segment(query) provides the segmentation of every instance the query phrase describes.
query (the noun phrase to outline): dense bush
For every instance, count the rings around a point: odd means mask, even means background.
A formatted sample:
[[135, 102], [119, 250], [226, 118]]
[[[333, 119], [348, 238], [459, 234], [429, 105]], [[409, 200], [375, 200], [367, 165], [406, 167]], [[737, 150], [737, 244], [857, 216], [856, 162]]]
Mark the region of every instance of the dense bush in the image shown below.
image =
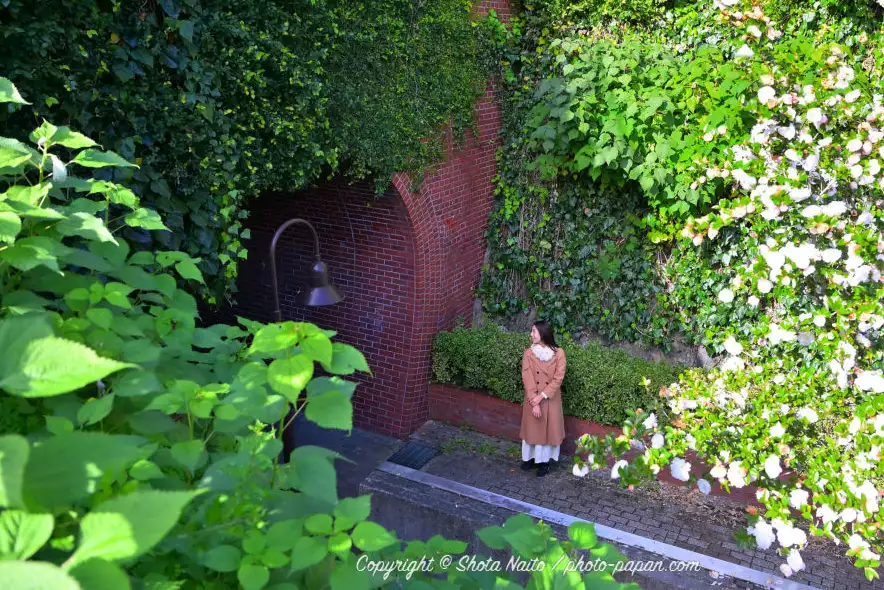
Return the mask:
[[296, 191], [337, 171], [353, 177], [377, 176], [380, 189], [395, 171], [420, 172], [441, 155], [440, 128], [451, 120], [459, 130], [472, 123], [473, 103], [484, 87], [469, 3], [459, 0], [294, 1], [168, 0], [145, 2], [8, 0], [0, 3], [0, 67], [35, 104], [32, 112], [0, 110], [0, 124], [14, 134], [27, 134], [42, 117], [77, 128], [140, 167], [98, 172], [101, 178], [126, 183], [148, 205], [162, 213], [171, 231], [156, 235], [126, 227], [122, 235], [137, 249], [179, 249], [198, 259], [208, 285], [190, 284], [209, 298], [219, 299], [234, 287], [237, 262], [247, 255], [242, 243], [249, 236], [243, 225], [250, 199], [267, 190]]
[[[592, 344], [583, 347], [566, 340], [562, 345], [567, 355], [567, 370], [563, 388], [563, 407], [565, 414], [607, 425], [618, 424], [627, 417], [629, 410], [647, 406], [656, 400], [642, 383], [644, 379], [650, 380], [654, 391], [677, 380], [680, 370], [664, 363], [654, 363], [635, 358], [620, 350], [608, 349]], [[478, 329], [459, 328], [438, 334], [434, 347], [434, 377], [437, 382], [485, 391], [504, 400], [521, 403], [524, 397], [524, 389], [521, 379], [521, 361], [523, 352], [531, 344], [528, 335], [507, 333], [492, 325]]]
[[[135, 166], [76, 131], [44, 121], [30, 136], [30, 141], [0, 136], [0, 469], [0, 578], [4, 590], [242, 589], [246, 590], [316, 588], [351, 590], [412, 584], [432, 588], [521, 587], [495, 575], [441, 563], [440, 556], [463, 554], [467, 543], [436, 537], [406, 544], [370, 519], [370, 497], [338, 499], [334, 452], [318, 446], [298, 445], [287, 464], [280, 462], [281, 422], [300, 413], [320, 427], [351, 430], [354, 383], [341, 377], [369, 370], [361, 353], [312, 324], [289, 322], [265, 325], [239, 318], [238, 325], [200, 326], [195, 298], [176, 286], [176, 276], [202, 282], [193, 258], [180, 251], [133, 252], [120, 234], [126, 226], [166, 232], [161, 215], [144, 206], [127, 186], [91, 177], [90, 170]], [[547, 564], [530, 575], [532, 587], [550, 587], [565, 580], [567, 588], [637, 588], [613, 582], [613, 565], [626, 557], [598, 540], [590, 523], [573, 523], [567, 540], [558, 542], [547, 525], [518, 514], [502, 525], [476, 531], [487, 546]], [[384, 563], [431, 561], [428, 569], [371, 572], [357, 561], [361, 556]], [[28, 103], [8, 79], [0, 77], [0, 105], [14, 109]], [[610, 566], [607, 573], [575, 569], [570, 561], [586, 550]]]

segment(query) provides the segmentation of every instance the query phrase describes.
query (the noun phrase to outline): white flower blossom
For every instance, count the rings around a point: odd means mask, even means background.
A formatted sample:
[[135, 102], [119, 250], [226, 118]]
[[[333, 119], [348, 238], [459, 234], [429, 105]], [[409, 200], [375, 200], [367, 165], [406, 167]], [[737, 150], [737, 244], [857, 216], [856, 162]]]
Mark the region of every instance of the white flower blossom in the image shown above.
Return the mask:
[[728, 303], [732, 302], [734, 298], [734, 294], [731, 289], [725, 288], [720, 291], [718, 295], [718, 299], [724, 303]]
[[743, 347], [733, 336], [729, 336], [724, 343], [724, 347], [727, 352], [732, 355], [740, 355], [743, 351]]
[[739, 48], [735, 54], [735, 57], [740, 58], [749, 58], [754, 56], [754, 51], [746, 44]]
[[770, 280], [764, 279], [759, 279], [757, 285], [759, 291], [764, 294], [768, 293], [773, 289], [773, 285]]
[[818, 125], [820, 124], [823, 118], [823, 114], [821, 108], [812, 108], [807, 111], [806, 116], [807, 119], [811, 124]]
[[860, 373], [855, 379], [854, 384], [860, 389], [864, 391], [870, 391], [874, 393], [884, 393], [884, 377], [881, 370], [867, 370]]
[[782, 469], [780, 465], [780, 460], [778, 456], [774, 455], [770, 455], [765, 461], [764, 466], [765, 471], [769, 478], [775, 479], [782, 473]]
[[700, 492], [704, 494], [704, 495], [708, 495], [711, 491], [711, 483], [704, 479], [699, 479], [697, 482], [697, 486]]
[[819, 418], [817, 413], [813, 409], [808, 407], [800, 408], [796, 413], [797, 417], [806, 419], [810, 424], [816, 423]]
[[797, 337], [794, 331], [786, 330], [782, 329], [777, 323], [771, 323], [769, 327], [768, 340], [770, 344], [775, 345], [784, 342], [790, 342], [796, 340]]
[[718, 463], [710, 470], [710, 476], [716, 479], [720, 480], [726, 477], [727, 473], [726, 467], [720, 463]]
[[785, 433], [785, 429], [779, 421], [775, 425], [770, 428], [770, 436], [773, 438], [781, 438]]
[[652, 437], [651, 441], [651, 445], [653, 449], [658, 449], [663, 447], [665, 442], [663, 434], [659, 433], [655, 433]]
[[620, 469], [629, 463], [625, 460], [618, 460], [613, 466], [611, 472], [611, 479], [619, 479], [620, 475], [619, 473]]
[[670, 465], [672, 477], [680, 481], [687, 481], [689, 478], [689, 474], [691, 467], [690, 463], [681, 458], [674, 458]]
[[643, 422], [644, 428], [649, 430], [657, 427], [658, 423], [655, 413], [651, 413]]
[[822, 519], [823, 524], [825, 524], [836, 521], [838, 517], [838, 513], [834, 512], [831, 507], [827, 504], [824, 503], [819, 505], [815, 513], [816, 517]]
[[792, 549], [789, 554], [787, 558], [787, 563], [790, 568], [795, 572], [805, 569], [805, 565], [798, 549]]
[[581, 467], [575, 463], [572, 470], [573, 475], [580, 477], [585, 477], [589, 472], [589, 467], [585, 464]]
[[776, 92], [774, 88], [770, 86], [765, 86], [758, 90], [758, 100], [762, 103], [766, 103], [776, 98]]
[[737, 488], [743, 488], [746, 482], [745, 475], [746, 470], [741, 465], [741, 461], [735, 461], [728, 466], [727, 478], [731, 485]]
[[791, 491], [790, 496], [790, 505], [792, 508], [799, 509], [807, 504], [809, 498], [809, 494], [806, 490], [802, 489], [796, 489]]
[[755, 525], [747, 528], [747, 532], [755, 537], [758, 549], [766, 550], [770, 548], [775, 538], [773, 527], [762, 518], [761, 517]]

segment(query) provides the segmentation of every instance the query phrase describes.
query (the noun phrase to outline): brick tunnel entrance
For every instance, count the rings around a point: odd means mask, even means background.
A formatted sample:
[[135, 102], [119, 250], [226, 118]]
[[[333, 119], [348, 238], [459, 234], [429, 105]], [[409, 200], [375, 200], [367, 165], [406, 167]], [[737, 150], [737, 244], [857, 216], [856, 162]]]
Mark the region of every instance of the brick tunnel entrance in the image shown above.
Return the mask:
[[465, 141], [455, 148], [450, 135], [445, 162], [415, 190], [406, 175], [397, 175], [387, 193], [377, 196], [370, 182], [349, 184], [339, 179], [308, 190], [287, 194], [264, 194], [253, 201], [246, 225], [250, 229], [249, 256], [239, 269], [236, 315], [272, 322], [274, 309], [268, 253], [273, 232], [286, 220], [297, 216], [313, 223], [319, 235], [322, 259], [327, 263], [331, 280], [342, 289], [346, 300], [330, 307], [308, 308], [297, 305], [295, 298], [313, 258], [313, 245], [307, 228], [291, 226], [278, 242], [277, 255], [281, 308], [284, 320], [307, 321], [338, 332], [338, 340], [356, 346], [366, 357], [374, 375], [361, 378], [353, 400], [355, 426], [402, 438], [420, 427], [428, 418], [433, 339], [440, 330], [452, 329], [460, 317], [469, 326], [472, 317], [473, 291], [478, 284], [485, 255], [484, 234], [493, 203], [492, 184], [500, 121], [491, 86], [476, 106], [479, 136], [468, 133]]

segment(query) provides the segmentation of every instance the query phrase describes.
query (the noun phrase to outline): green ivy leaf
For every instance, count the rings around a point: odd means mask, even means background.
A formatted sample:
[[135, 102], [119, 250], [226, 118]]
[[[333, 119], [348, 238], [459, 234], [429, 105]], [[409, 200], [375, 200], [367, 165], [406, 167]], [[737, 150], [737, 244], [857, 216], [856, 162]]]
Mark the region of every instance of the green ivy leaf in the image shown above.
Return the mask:
[[313, 376], [314, 367], [313, 362], [303, 355], [274, 360], [269, 367], [267, 373], [268, 382], [275, 391], [285, 396], [295, 402], [301, 392]]
[[115, 498], [103, 503], [84, 516], [80, 524], [81, 538], [76, 550], [69, 560], [71, 564], [78, 564], [94, 558], [100, 558], [110, 561], [128, 560], [144, 554], [160, 541], [176, 524], [183, 508], [200, 492], [169, 492], [154, 490], [143, 490]]
[[236, 571], [239, 567], [242, 556], [242, 552], [236, 547], [229, 545], [221, 545], [213, 548], [204, 554], [201, 561], [204, 566], [212, 570], [226, 573]]
[[98, 422], [104, 419], [112, 410], [114, 398], [114, 394], [110, 394], [101, 397], [88, 400], [79, 410], [77, 415], [78, 421], [80, 425], [90, 425]]
[[78, 153], [71, 162], [86, 167], [94, 168], [109, 167], [139, 167], [134, 164], [129, 162], [117, 154], [111, 151], [101, 151], [94, 149], [87, 149]]
[[31, 104], [23, 99], [18, 90], [10, 80], [4, 77], [0, 77], [0, 103], [11, 103], [25, 105]]
[[0, 242], [4, 242], [8, 244], [14, 243], [17, 236], [21, 229], [21, 218], [16, 213], [8, 211], [0, 211]]
[[63, 570], [54, 565], [45, 562], [21, 561], [0, 561], [0, 578], [4, 583], [4, 590], [81, 590], [80, 585]]
[[26, 560], [36, 553], [51, 537], [54, 526], [54, 517], [50, 514], [32, 514], [19, 510], [5, 510], [0, 515], [0, 559], [9, 560]]
[[100, 558], [92, 558], [70, 569], [70, 575], [76, 579], [84, 590], [130, 590], [131, 586], [128, 576], [120, 567], [115, 564]]

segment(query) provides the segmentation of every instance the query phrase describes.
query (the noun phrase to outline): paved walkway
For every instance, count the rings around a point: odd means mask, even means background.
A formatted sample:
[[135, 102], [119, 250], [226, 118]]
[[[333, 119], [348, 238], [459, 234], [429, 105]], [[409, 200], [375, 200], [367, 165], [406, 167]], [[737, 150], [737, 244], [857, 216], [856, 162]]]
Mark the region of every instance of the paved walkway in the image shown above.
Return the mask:
[[[732, 532], [746, 525], [744, 507], [723, 497], [704, 496], [697, 491], [675, 486], [654, 484], [637, 488], [631, 492], [621, 489], [609, 476], [608, 472], [593, 473], [582, 479], [571, 475], [570, 457], [562, 457], [561, 465], [543, 478], [519, 470], [520, 448], [512, 442], [456, 427], [429, 421], [411, 439], [440, 449], [442, 453], [422, 468], [423, 472], [617, 529], [781, 577], [779, 566], [784, 560], [774, 552], [742, 549], [733, 542]], [[296, 422], [297, 445], [319, 445], [335, 450], [348, 460], [337, 462], [339, 496], [344, 497], [357, 496], [359, 483], [407, 442], [356, 429], [351, 433], [321, 429], [300, 417]], [[808, 568], [790, 579], [825, 590], [870, 590], [882, 586], [867, 582], [861, 572], [844, 557], [842, 550], [823, 538], [809, 537], [808, 547], [801, 553]], [[709, 587], [720, 585], [710, 580]], [[747, 583], [742, 588], [755, 587]]]
[[[703, 496], [699, 491], [668, 485], [651, 484], [629, 492], [610, 479], [608, 469], [579, 479], [570, 472], [571, 457], [562, 457], [561, 465], [542, 478], [519, 470], [520, 448], [511, 442], [431, 421], [413, 435], [413, 439], [445, 451], [425, 466], [423, 471], [570, 515], [782, 577], [778, 566], [785, 561], [774, 552], [743, 549], [734, 544], [732, 532], [747, 525], [743, 507], [723, 497]], [[824, 538], [809, 536], [808, 547], [801, 553], [808, 568], [790, 579], [826, 590], [871, 590], [882, 585], [870, 583], [843, 555], [843, 551]]]

